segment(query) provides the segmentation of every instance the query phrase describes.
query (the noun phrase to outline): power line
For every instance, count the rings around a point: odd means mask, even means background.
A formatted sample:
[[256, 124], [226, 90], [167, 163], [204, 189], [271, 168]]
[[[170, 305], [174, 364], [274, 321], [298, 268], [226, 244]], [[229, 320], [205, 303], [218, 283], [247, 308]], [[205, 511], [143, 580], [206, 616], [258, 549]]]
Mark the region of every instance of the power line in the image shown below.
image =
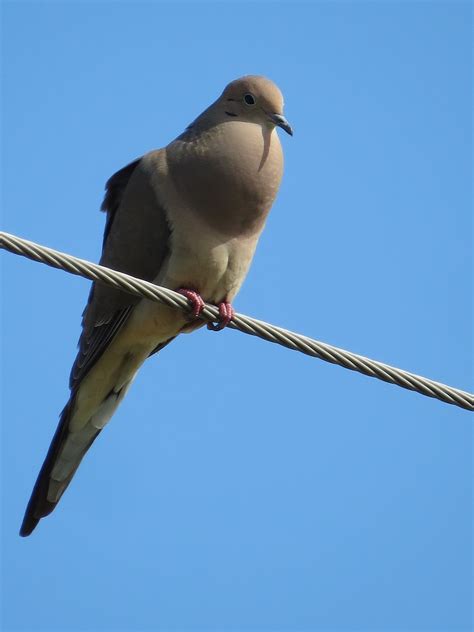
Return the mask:
[[[241, 314], [236, 313], [229, 327], [323, 360], [399, 386], [474, 412], [474, 395], [429, 379], [356, 354]], [[182, 310], [189, 311], [190, 305], [186, 298], [174, 291], [134, 277], [40, 245], [5, 232], [0, 232], [0, 247], [13, 253], [33, 260], [95, 281], [99, 281], [132, 294]], [[207, 304], [199, 317], [206, 321], [216, 321], [219, 315], [218, 310], [215, 306]]]

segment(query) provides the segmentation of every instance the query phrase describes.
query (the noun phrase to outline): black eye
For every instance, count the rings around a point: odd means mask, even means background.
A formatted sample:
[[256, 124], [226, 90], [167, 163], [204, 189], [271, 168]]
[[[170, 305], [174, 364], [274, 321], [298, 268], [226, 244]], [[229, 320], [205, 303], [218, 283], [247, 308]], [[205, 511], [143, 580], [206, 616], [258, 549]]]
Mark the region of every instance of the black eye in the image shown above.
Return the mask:
[[250, 106], [255, 105], [256, 101], [255, 97], [252, 94], [248, 93], [244, 95], [244, 101], [246, 104]]

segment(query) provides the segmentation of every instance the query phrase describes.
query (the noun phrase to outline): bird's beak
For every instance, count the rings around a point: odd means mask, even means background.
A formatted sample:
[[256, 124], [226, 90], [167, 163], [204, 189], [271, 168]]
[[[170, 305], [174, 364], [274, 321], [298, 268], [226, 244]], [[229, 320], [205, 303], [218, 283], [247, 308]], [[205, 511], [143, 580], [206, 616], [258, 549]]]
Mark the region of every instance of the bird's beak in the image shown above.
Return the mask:
[[281, 128], [285, 131], [292, 136], [294, 131], [286, 119], [282, 114], [272, 113], [267, 113], [267, 115], [272, 122], [277, 126]]

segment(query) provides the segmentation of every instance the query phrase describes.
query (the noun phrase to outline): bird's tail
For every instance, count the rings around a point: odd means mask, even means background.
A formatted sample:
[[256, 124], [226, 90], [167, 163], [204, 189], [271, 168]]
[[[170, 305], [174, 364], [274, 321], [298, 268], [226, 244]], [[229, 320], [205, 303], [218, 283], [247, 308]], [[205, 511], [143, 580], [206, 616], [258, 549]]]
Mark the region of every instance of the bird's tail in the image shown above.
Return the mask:
[[62, 495], [71, 481], [84, 456], [113, 414], [130, 386], [133, 378], [122, 386], [118, 392], [112, 391], [103, 401], [97, 410], [84, 425], [77, 429], [73, 428], [72, 420], [74, 415], [76, 397], [73, 395], [61, 413], [59, 423], [33, 489], [20, 530], [20, 535], [24, 537], [30, 535], [42, 518], [48, 515], [54, 510]]

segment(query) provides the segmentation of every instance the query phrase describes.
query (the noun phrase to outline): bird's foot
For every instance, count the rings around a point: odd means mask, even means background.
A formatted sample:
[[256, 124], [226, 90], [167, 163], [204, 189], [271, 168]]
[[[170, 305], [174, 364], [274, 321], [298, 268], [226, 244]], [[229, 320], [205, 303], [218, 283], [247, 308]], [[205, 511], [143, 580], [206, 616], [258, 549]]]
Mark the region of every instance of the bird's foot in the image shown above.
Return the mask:
[[176, 291], [186, 297], [190, 301], [192, 310], [191, 314], [194, 319], [197, 319], [200, 315], [205, 306], [205, 303], [199, 293], [194, 290], [186, 288], [180, 288], [176, 290]]
[[224, 301], [219, 303], [218, 302], [219, 314], [219, 320], [216, 322], [210, 322], [207, 324], [207, 328], [214, 331], [219, 331], [226, 327], [230, 322], [234, 316], [235, 312], [230, 302]]

